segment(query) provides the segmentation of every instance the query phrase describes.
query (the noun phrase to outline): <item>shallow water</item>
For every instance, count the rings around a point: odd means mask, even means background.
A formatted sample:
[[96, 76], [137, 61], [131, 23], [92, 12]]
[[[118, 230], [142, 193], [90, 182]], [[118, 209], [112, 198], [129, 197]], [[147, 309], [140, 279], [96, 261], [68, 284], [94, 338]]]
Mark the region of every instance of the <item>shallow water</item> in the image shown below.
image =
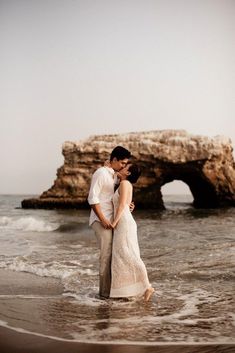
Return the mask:
[[[0, 268], [21, 272], [29, 272], [41, 277], [58, 278], [63, 284], [63, 293], [55, 294], [50, 296], [33, 294], [29, 292], [21, 295], [12, 293], [0, 295], [0, 300], [5, 303], [1, 310], [0, 319], [3, 325], [13, 326], [41, 334], [79, 341], [128, 342], [234, 342], [235, 316], [234, 312], [235, 246], [235, 208], [196, 210], [190, 206], [190, 196], [165, 196], [166, 211], [134, 211], [134, 216], [137, 222], [140, 248], [142, 257], [146, 265], [151, 283], [156, 290], [151, 302], [145, 303], [140, 299], [127, 301], [115, 300], [102, 301], [98, 297], [98, 261], [99, 255], [94, 235], [88, 224], [89, 212], [84, 210], [69, 211], [53, 210], [23, 210], [17, 207], [25, 196], [2, 196], [0, 203]], [[29, 317], [28, 312], [34, 313]]]

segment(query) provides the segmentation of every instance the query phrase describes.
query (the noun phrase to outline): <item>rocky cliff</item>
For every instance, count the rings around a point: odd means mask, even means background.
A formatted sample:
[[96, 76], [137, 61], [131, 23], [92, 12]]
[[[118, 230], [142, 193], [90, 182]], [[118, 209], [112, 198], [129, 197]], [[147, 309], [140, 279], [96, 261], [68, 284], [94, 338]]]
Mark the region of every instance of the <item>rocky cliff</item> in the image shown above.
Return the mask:
[[189, 186], [194, 199], [193, 206], [201, 208], [231, 206], [235, 206], [235, 165], [233, 157], [231, 140], [221, 136], [210, 138], [203, 136], [192, 135], [183, 130], [165, 130], [161, 131], [137, 132], [123, 134], [92, 136], [85, 140], [77, 142], [64, 142], [62, 150], [64, 157], [64, 165], [57, 170], [57, 177], [50, 189], [42, 193], [38, 199], [27, 199], [22, 201], [22, 208], [80, 208], [87, 207], [87, 197], [92, 173], [108, 159], [111, 151], [117, 145], [121, 145], [132, 151], [133, 159], [138, 161], [143, 171], [138, 183], [135, 185], [134, 200], [138, 207], [145, 207], [163, 209], [164, 207], [161, 191], [163, 185], [174, 180], [181, 180]]

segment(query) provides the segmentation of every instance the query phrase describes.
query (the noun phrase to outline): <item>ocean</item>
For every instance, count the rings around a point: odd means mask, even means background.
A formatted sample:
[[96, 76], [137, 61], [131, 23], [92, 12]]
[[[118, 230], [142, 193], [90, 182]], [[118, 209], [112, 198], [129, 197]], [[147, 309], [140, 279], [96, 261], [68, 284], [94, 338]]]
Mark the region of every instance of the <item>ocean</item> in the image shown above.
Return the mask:
[[194, 209], [191, 205], [191, 195], [168, 195], [164, 197], [166, 211], [135, 209], [133, 215], [137, 222], [139, 243], [142, 258], [146, 265], [150, 281], [155, 290], [152, 300], [146, 304], [142, 299], [120, 300], [100, 300], [98, 296], [98, 273], [99, 253], [93, 231], [88, 227], [89, 210], [25, 210], [20, 207], [21, 200], [32, 195], [1, 195], [0, 200], [0, 326], [7, 327], [19, 332], [27, 332], [60, 340], [85, 342], [153, 344], [157, 343], [185, 342], [234, 343], [235, 309], [234, 301], [235, 283], [235, 208], [211, 209]]

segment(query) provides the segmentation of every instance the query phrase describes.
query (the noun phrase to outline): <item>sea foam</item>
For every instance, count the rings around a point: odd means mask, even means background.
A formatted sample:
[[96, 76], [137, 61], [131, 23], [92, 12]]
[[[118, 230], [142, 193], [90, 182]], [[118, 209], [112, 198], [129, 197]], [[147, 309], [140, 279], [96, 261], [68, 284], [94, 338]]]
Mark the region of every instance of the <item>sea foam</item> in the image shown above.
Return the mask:
[[58, 224], [53, 224], [37, 218], [31, 217], [23, 217], [16, 219], [15, 219], [11, 217], [3, 216], [4, 217], [0, 217], [0, 228], [7, 229], [11, 229], [28, 231], [43, 232], [48, 232], [56, 230], [58, 228]]

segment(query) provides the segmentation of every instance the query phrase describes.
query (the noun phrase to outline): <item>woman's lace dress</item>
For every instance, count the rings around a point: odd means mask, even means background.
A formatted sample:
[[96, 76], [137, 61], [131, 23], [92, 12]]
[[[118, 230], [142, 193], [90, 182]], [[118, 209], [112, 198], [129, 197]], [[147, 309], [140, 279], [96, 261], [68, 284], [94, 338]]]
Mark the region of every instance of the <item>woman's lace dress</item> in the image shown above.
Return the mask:
[[[112, 263], [111, 267], [112, 273], [112, 279], [110, 297], [128, 297], [132, 296], [143, 295], [146, 290], [150, 285], [147, 274], [146, 268], [140, 257], [140, 253], [137, 235], [137, 226], [128, 206], [127, 204], [124, 209], [121, 217], [114, 231], [113, 239], [112, 258]], [[116, 212], [119, 201], [119, 194], [117, 189], [113, 197], [114, 209], [114, 213]]]

